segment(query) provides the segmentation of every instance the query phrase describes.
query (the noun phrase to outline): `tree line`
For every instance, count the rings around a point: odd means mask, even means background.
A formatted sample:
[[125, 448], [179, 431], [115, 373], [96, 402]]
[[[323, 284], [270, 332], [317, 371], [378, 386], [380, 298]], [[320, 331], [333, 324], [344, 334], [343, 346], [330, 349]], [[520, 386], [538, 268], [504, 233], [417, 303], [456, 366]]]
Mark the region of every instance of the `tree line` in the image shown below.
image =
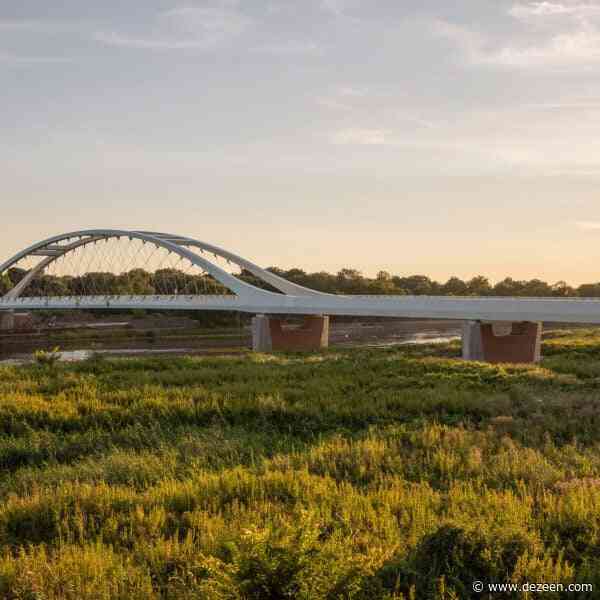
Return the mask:
[[[221, 284], [209, 275], [204, 274], [194, 275], [175, 269], [162, 269], [151, 272], [138, 268], [119, 274], [108, 272], [90, 272], [77, 276], [42, 274], [35, 277], [23, 291], [22, 295], [31, 297], [44, 296], [54, 297], [58, 296], [117, 295], [170, 295], [227, 294], [228, 292]], [[27, 270], [19, 268], [10, 268], [4, 276], [0, 276], [0, 296], [19, 284], [27, 274]]]
[[[551, 284], [538, 279], [518, 280], [508, 277], [494, 284], [481, 274], [466, 281], [454, 276], [442, 283], [423, 275], [400, 276], [381, 271], [373, 278], [365, 276], [356, 269], [344, 268], [334, 275], [323, 271], [310, 273], [298, 268], [286, 270], [271, 266], [270, 271], [294, 283], [323, 292], [338, 294], [464, 296], [576, 297], [600, 297], [600, 283], [583, 284], [577, 287], [569, 286], [564, 280]], [[142, 269], [134, 269], [125, 273], [94, 272], [75, 277], [47, 275], [38, 276], [30, 283], [24, 295], [35, 296], [125, 295], [220, 294], [229, 293], [222, 285], [209, 275], [191, 275], [175, 269], [164, 269], [154, 272], [149, 272]], [[7, 293], [27, 275], [28, 270], [13, 268], [0, 277], [0, 295]], [[243, 270], [237, 277], [258, 287], [274, 290], [247, 271]]]
[[324, 272], [309, 273], [297, 268], [286, 270], [272, 267], [269, 270], [292, 282], [323, 292], [344, 294], [417, 295], [448, 296], [512, 296], [535, 297], [600, 297], [600, 283], [584, 284], [577, 287], [569, 286], [564, 280], [551, 284], [538, 279], [518, 280], [508, 277], [494, 284], [486, 277], [479, 275], [468, 280], [452, 277], [442, 283], [423, 275], [404, 276], [391, 274], [386, 271], [381, 271], [373, 278], [366, 277], [358, 270], [346, 268], [335, 274]]

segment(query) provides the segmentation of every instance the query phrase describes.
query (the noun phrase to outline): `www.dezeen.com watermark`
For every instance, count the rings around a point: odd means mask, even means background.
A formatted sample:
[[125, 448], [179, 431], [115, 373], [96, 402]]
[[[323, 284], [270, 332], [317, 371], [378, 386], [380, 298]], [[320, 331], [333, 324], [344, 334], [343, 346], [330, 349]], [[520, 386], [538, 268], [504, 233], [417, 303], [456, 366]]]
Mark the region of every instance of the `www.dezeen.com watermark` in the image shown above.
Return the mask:
[[473, 591], [477, 593], [490, 593], [513, 592], [521, 593], [528, 592], [546, 593], [557, 592], [575, 593], [580, 592], [593, 592], [593, 584], [585, 583], [570, 583], [566, 584], [560, 583], [536, 583], [532, 582], [516, 583], [496, 583], [477, 581], [473, 581]]

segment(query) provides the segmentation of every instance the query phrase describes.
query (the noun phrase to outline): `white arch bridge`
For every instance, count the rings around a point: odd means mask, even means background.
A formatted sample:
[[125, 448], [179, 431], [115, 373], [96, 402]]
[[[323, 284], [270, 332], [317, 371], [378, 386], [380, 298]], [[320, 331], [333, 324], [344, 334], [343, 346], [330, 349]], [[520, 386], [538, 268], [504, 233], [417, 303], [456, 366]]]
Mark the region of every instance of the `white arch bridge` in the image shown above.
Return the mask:
[[600, 299], [391, 296], [345, 296], [323, 293], [295, 284], [229, 251], [189, 237], [159, 232], [106, 229], [94, 229], [67, 233], [55, 236], [31, 245], [0, 265], [0, 311], [83, 309], [136, 309], [236, 311], [256, 314], [283, 315], [333, 315], [455, 319], [486, 322], [539, 322], [600, 323]]

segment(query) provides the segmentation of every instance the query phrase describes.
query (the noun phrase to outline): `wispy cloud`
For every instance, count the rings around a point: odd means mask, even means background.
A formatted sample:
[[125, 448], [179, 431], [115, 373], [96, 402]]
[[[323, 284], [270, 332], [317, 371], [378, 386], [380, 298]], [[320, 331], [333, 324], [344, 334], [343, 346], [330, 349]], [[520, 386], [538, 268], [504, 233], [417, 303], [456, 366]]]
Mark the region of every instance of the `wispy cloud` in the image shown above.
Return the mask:
[[593, 30], [561, 34], [554, 36], [546, 43], [540, 46], [520, 47], [506, 47], [495, 53], [482, 57], [484, 63], [510, 67], [567, 67], [580, 65], [584, 66], [600, 62], [600, 31]]
[[373, 91], [366, 87], [346, 86], [342, 86], [337, 89], [337, 93], [342, 97], [351, 98], [364, 98], [370, 95], [373, 95]]
[[518, 19], [525, 21], [529, 21], [559, 17], [570, 17], [578, 19], [582, 19], [595, 18], [600, 16], [600, 5], [589, 3], [561, 3], [542, 1], [544, 2], [533, 2], [521, 3], [513, 5], [509, 11], [510, 15]]
[[589, 231], [595, 231], [600, 230], [600, 221], [576, 221], [575, 224], [576, 227], [582, 230]]
[[346, 0], [321, 0], [321, 5], [324, 11], [335, 16], [340, 17], [344, 15], [344, 10], [346, 6]]
[[330, 137], [330, 141], [334, 144], [339, 145], [365, 145], [369, 146], [378, 145], [386, 145], [394, 142], [390, 139], [391, 131], [384, 129], [371, 129], [351, 128], [341, 130], [333, 133]]
[[342, 21], [346, 24], [360, 25], [362, 21], [360, 17], [356, 16], [356, 9], [359, 8], [357, 0], [320, 0], [320, 6], [322, 11], [327, 15], [335, 20]]
[[154, 24], [143, 34], [119, 31], [97, 32], [93, 37], [98, 41], [107, 45], [143, 49], [170, 50], [197, 49], [207, 49], [214, 48], [241, 35], [252, 25], [253, 20], [241, 12], [236, 2], [222, 0], [203, 6], [190, 6], [177, 8], [162, 12], [158, 15]]
[[334, 111], [339, 111], [348, 112], [354, 110], [355, 107], [351, 104], [340, 100], [332, 96], [320, 96], [315, 98], [316, 104], [324, 108]]
[[99, 32], [93, 35], [95, 40], [109, 46], [137, 49], [160, 50], [202, 49], [211, 47], [213, 44], [201, 39], [188, 39], [184, 40], [170, 39], [164, 39], [156, 37], [139, 37], [113, 32]]
[[600, 111], [600, 98], [577, 98], [579, 99], [574, 99], [551, 102], [542, 102], [522, 105], [522, 108], [526, 110], [543, 111], [585, 111], [589, 110], [594, 111]]
[[378, 86], [342, 85], [330, 89], [325, 93], [314, 98], [317, 105], [328, 110], [344, 123], [352, 126], [339, 129], [331, 138], [335, 143], [382, 144], [391, 145], [390, 130], [401, 131], [405, 134], [435, 127], [439, 118], [429, 119], [428, 111], [416, 100], [407, 95], [402, 88], [394, 86]]
[[454, 43], [461, 51], [467, 63], [473, 65], [513, 68], [565, 68], [590, 66], [600, 62], [600, 30], [590, 23], [575, 29], [571, 27], [567, 31], [556, 32], [540, 43], [534, 44], [519, 43], [514, 40], [497, 40], [463, 26], [443, 21], [436, 21], [432, 27], [433, 33]]
[[160, 17], [168, 22], [176, 28], [204, 38], [210, 41], [217, 41], [239, 35], [245, 31], [253, 22], [251, 18], [242, 13], [237, 2], [226, 2], [222, 1], [206, 6], [191, 6], [172, 9], [162, 13]]
[[[387, 151], [405, 151], [412, 155], [430, 152], [433, 164], [438, 161], [436, 168], [446, 168], [445, 160], [468, 169], [519, 173], [587, 175], [600, 176], [600, 145], [598, 141], [600, 108], [594, 107], [593, 98], [578, 98], [558, 97], [553, 104], [523, 104], [517, 107], [488, 108], [455, 115], [451, 120], [438, 113], [421, 115], [417, 108], [398, 108], [399, 115], [377, 113], [377, 122], [373, 118], [373, 111], [341, 113], [336, 116], [339, 126], [328, 133], [328, 143], [339, 146], [381, 148]], [[547, 110], [556, 111], [551, 115], [547, 115]]]
[[287, 40], [283, 41], [276, 41], [259, 45], [253, 48], [254, 52], [267, 54], [287, 56], [302, 55], [319, 55], [323, 53], [324, 49], [322, 45], [312, 41], [302, 41]]
[[368, 88], [364, 88], [351, 86], [338, 86], [315, 98], [316, 103], [320, 106], [332, 110], [345, 112], [355, 110], [359, 108], [359, 103], [372, 95]]
[[469, 63], [480, 63], [485, 53], [486, 39], [484, 35], [465, 26], [453, 23], [443, 20], [434, 20], [427, 24], [430, 31], [434, 36], [447, 40], [455, 45]]

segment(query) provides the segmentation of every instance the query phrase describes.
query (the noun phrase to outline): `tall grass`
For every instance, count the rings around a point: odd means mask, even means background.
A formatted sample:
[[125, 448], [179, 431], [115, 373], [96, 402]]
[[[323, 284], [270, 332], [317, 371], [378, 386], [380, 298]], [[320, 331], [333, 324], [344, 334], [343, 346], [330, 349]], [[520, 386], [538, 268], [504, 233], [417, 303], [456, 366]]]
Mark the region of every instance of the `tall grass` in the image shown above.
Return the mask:
[[408, 349], [332, 351], [317, 355], [260, 355], [230, 358], [102, 359], [74, 365], [0, 367], [0, 599], [194, 599], [471, 598], [473, 581], [588, 582], [600, 590], [600, 336], [592, 332], [554, 337], [545, 343], [542, 366], [495, 366], [459, 361], [457, 345]]

